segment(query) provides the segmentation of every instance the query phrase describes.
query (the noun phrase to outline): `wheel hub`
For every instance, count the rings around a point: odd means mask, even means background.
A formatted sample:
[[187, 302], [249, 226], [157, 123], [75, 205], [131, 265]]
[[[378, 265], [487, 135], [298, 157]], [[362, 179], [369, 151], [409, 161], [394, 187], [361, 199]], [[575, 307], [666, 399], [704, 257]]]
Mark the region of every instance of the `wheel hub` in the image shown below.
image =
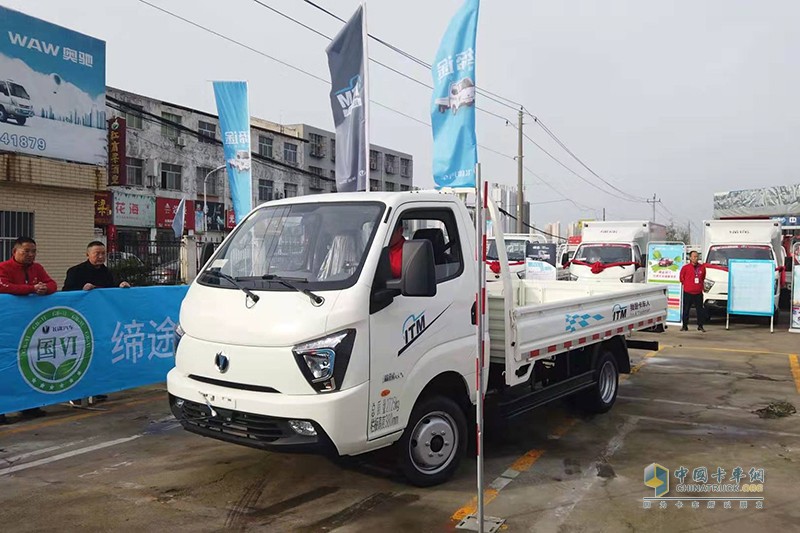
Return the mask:
[[454, 458], [457, 445], [458, 434], [455, 422], [446, 412], [436, 412], [423, 417], [414, 428], [409, 443], [409, 451], [416, 468], [429, 474], [438, 472], [445, 468]]

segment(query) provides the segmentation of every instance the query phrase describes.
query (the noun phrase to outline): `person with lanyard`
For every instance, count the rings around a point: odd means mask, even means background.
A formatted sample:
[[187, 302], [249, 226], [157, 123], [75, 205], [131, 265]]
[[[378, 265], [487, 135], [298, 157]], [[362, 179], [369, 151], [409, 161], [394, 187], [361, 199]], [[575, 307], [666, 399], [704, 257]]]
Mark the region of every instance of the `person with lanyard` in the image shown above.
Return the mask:
[[699, 255], [697, 251], [692, 251], [689, 256], [690, 262], [683, 266], [680, 272], [680, 280], [683, 292], [682, 321], [682, 326], [681, 331], [687, 331], [690, 311], [693, 306], [695, 306], [698, 326], [698, 331], [705, 332], [703, 325], [704, 320], [703, 297], [703, 290], [706, 273], [705, 266], [699, 263]]

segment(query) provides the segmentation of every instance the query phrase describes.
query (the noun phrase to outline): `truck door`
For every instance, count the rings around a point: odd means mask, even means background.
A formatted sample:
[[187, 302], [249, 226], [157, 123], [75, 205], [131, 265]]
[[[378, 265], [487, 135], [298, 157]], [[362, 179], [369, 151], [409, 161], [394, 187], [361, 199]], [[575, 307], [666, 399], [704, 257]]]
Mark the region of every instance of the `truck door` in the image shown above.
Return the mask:
[[[395, 296], [388, 304], [384, 302], [376, 307], [373, 297], [370, 319], [370, 401], [368, 416], [368, 438], [372, 439], [402, 430], [413, 406], [414, 399], [402, 395], [412, 374], [431, 367], [430, 358], [440, 358], [433, 363], [449, 364], [451, 368], [459, 368], [453, 359], [475, 366], [469, 355], [474, 353], [474, 327], [471, 323], [470, 311], [474, 299], [475, 287], [469, 286], [465, 272], [464, 251], [470, 248], [463, 241], [466, 235], [459, 232], [457, 213], [451, 204], [445, 202], [409, 204], [400, 208], [390, 222], [393, 229], [399, 223], [403, 225], [405, 239], [429, 239], [433, 245], [437, 282], [437, 294], [430, 298]], [[435, 376], [422, 376], [427, 381]], [[376, 278], [376, 287], [381, 281]]]
[[635, 265], [635, 269], [633, 283], [644, 283], [646, 275], [646, 268], [644, 264], [643, 258], [640, 250], [639, 245], [634, 243], [632, 247], [633, 251], [633, 260], [636, 264]]

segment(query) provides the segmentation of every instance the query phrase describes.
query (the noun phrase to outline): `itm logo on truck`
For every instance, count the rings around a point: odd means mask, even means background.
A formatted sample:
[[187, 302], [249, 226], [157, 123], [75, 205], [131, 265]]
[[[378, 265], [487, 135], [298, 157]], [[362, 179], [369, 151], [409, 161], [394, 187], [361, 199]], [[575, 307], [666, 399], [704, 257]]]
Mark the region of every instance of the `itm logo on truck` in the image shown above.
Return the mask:
[[612, 309], [612, 321], [616, 321], [624, 319], [627, 317], [627, 307], [619, 304], [615, 304]]

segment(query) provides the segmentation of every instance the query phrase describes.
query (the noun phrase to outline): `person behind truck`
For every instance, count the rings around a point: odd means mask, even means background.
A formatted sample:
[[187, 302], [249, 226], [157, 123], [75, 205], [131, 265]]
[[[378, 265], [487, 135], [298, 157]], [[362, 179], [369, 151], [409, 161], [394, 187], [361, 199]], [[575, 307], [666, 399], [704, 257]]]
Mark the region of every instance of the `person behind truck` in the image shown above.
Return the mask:
[[406, 240], [403, 235], [403, 226], [402, 221], [399, 221], [392, 234], [389, 245], [389, 255], [392, 277], [395, 278], [400, 278], [402, 273], [402, 258], [403, 246]]
[[88, 244], [86, 252], [87, 260], [68, 269], [63, 289], [63, 291], [90, 290], [97, 288], [110, 288], [118, 286], [122, 288], [129, 288], [130, 284], [126, 281], [117, 284], [112, 273], [105, 264], [106, 258], [106, 247], [101, 241], [93, 241]]
[[698, 331], [705, 332], [703, 325], [704, 312], [703, 307], [703, 298], [702, 294], [706, 275], [706, 271], [705, 266], [699, 263], [699, 255], [697, 251], [692, 251], [689, 256], [690, 262], [683, 266], [680, 272], [680, 281], [682, 286], [683, 294], [682, 325], [681, 331], [687, 331], [691, 307], [695, 306], [698, 326]]
[[[0, 294], [9, 294], [21, 296], [26, 296], [32, 294], [42, 296], [54, 293], [57, 288], [56, 283], [48, 274], [42, 265], [35, 262], [37, 251], [36, 241], [29, 237], [22, 236], [16, 239], [13, 246], [11, 259], [0, 263]], [[22, 410], [23, 417], [32, 418], [43, 416], [47, 414], [40, 408]], [[0, 425], [8, 423], [5, 414], [0, 414]]]

